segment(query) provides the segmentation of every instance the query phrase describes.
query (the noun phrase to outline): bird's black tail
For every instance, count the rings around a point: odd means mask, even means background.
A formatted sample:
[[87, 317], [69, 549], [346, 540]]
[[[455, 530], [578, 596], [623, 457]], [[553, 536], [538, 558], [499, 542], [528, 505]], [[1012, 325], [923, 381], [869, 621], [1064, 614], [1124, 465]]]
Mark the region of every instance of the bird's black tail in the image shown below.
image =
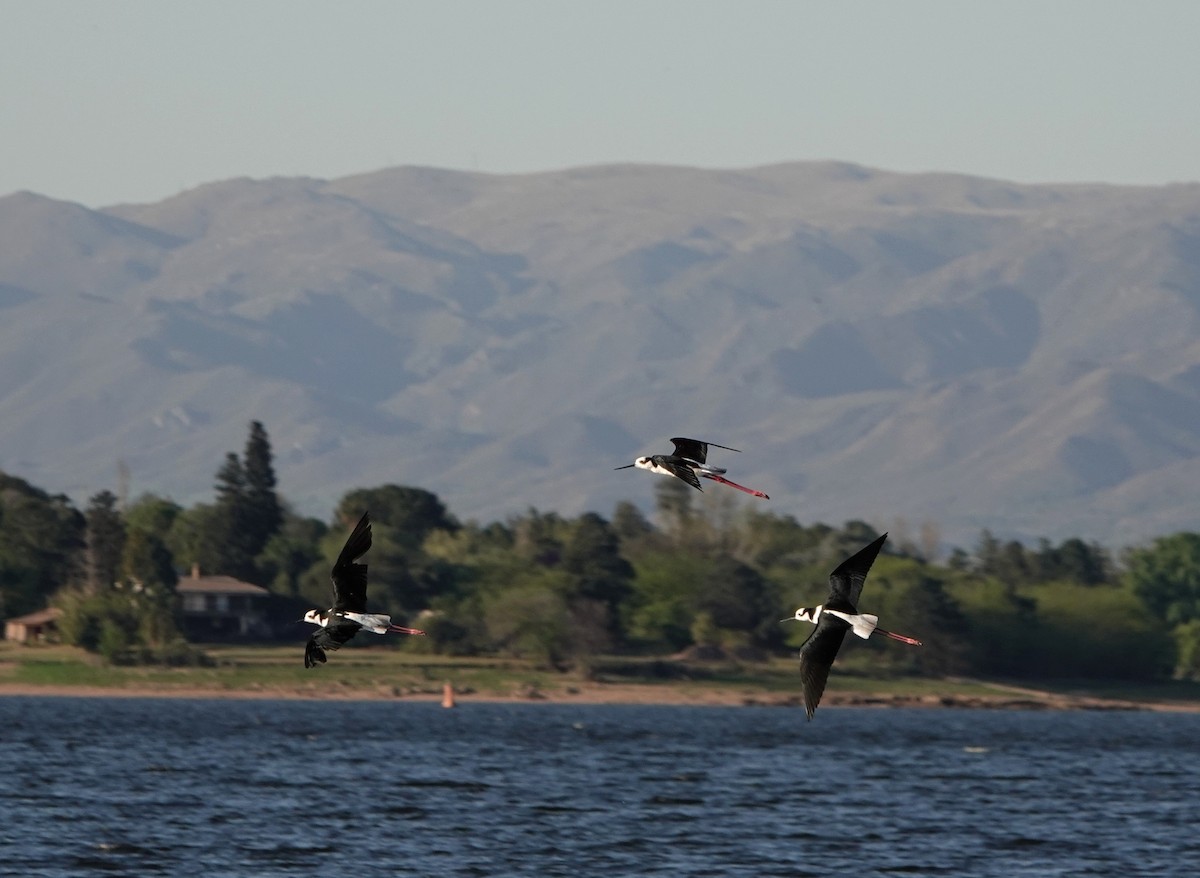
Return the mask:
[[306, 668], [313, 668], [319, 663], [326, 663], [327, 659], [325, 651], [321, 647], [316, 644], [314, 640], [310, 639], [306, 646], [304, 663]]

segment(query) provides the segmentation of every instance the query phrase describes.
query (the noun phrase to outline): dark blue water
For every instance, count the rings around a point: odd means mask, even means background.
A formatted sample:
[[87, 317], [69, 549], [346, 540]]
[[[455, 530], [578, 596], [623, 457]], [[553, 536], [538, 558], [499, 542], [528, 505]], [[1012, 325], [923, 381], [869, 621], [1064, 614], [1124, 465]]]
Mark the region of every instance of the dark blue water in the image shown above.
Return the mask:
[[1200, 714], [822, 709], [810, 724], [794, 709], [464, 704], [452, 711], [428, 703], [80, 699], [0, 697], [0, 874], [27, 876], [127, 875], [282, 876], [381, 874], [432, 876], [743, 876], [868, 875], [1039, 876], [1192, 876], [1200, 873]]

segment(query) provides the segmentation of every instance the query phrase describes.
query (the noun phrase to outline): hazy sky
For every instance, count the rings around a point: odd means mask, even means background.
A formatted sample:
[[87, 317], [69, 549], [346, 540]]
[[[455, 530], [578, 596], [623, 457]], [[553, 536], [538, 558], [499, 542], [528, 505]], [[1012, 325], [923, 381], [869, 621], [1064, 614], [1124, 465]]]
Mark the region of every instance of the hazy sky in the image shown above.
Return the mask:
[[1100, 181], [1138, 184], [1200, 179], [1200, 2], [1083, 0], [864, 0], [707, 2], [703, 0], [431, 0], [427, 2], [254, 0], [0, 0], [0, 194], [26, 189], [92, 206], [157, 200], [201, 183], [238, 176], [305, 175], [330, 178], [404, 164], [518, 173], [621, 160], [733, 168], [787, 160], [840, 159], [900, 171], [945, 170], [1025, 181]]

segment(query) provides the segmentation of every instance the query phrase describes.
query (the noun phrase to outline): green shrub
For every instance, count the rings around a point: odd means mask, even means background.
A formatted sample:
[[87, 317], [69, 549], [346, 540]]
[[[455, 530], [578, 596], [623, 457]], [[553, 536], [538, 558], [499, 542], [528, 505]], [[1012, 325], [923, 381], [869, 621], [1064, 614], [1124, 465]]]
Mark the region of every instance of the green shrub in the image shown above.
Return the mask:
[[1177, 679], [1200, 680], [1200, 620], [1193, 620], [1176, 627], [1172, 632], [1176, 646], [1176, 664], [1174, 674]]

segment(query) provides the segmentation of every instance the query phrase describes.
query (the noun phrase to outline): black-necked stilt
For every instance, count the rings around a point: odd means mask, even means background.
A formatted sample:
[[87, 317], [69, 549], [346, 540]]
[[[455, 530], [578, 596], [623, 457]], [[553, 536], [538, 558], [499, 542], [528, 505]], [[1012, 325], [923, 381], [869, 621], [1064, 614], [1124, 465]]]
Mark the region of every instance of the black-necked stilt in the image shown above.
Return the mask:
[[634, 467], [645, 469], [655, 473], [677, 477], [698, 490], [703, 490], [698, 479], [702, 477], [724, 484], [760, 498], [770, 499], [766, 493], [740, 485], [723, 477], [727, 469], [711, 466], [706, 463], [707, 451], [710, 446], [740, 453], [737, 449], [686, 438], [674, 438], [670, 440], [675, 446], [675, 453], [639, 457], [633, 464], [615, 468], [617, 470]]
[[800, 648], [800, 671], [807, 717], [811, 720], [823, 693], [829, 672], [848, 630], [866, 640], [875, 632], [907, 644], [921, 646], [921, 641], [878, 628], [878, 616], [858, 613], [857, 605], [867, 574], [887, 538], [886, 533], [840, 564], [830, 575], [830, 592], [825, 604], [810, 608], [798, 608], [794, 615], [781, 621], [805, 621], [815, 624], [816, 628]]
[[334, 595], [333, 607], [325, 611], [309, 610], [301, 620], [319, 626], [306, 645], [305, 656], [305, 667], [310, 668], [327, 661], [325, 650], [337, 650], [363, 629], [381, 635], [390, 632], [423, 635], [423, 631], [392, 624], [389, 615], [365, 613], [368, 565], [355, 562], [371, 548], [372, 535], [369, 511], [364, 513], [348, 539], [332, 569], [331, 576]]

